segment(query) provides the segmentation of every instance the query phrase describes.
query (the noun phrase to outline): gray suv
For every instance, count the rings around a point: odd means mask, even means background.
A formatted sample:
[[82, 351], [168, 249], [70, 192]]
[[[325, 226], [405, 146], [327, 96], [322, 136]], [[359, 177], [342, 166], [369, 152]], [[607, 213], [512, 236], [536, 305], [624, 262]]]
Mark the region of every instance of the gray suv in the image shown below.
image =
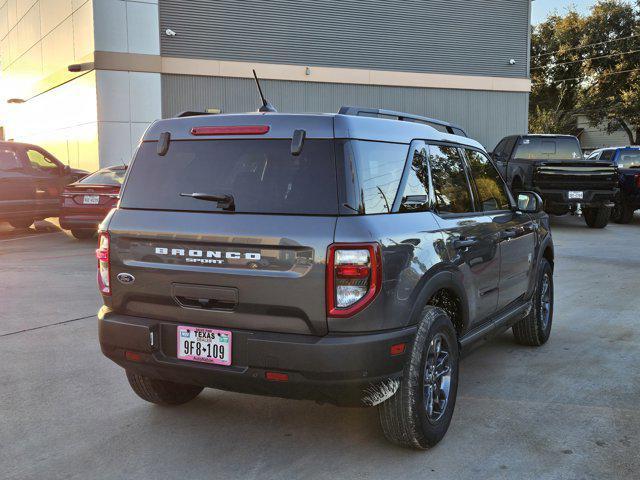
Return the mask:
[[449, 123], [395, 112], [345, 107], [337, 114], [289, 114], [267, 113], [191, 116], [157, 121], [145, 134], [129, 170], [118, 207], [110, 212], [101, 226], [98, 251], [98, 284], [105, 303], [99, 312], [99, 337], [103, 353], [125, 369], [132, 389], [147, 402], [180, 405], [196, 397], [205, 387], [346, 405], [377, 406], [383, 432], [390, 441], [417, 448], [430, 448], [444, 436], [451, 420], [456, 399], [460, 354], [481, 340], [510, 328], [519, 344], [538, 346], [548, 341], [553, 314], [553, 248], [547, 216], [537, 193], [521, 192], [515, 201], [483, 147]]

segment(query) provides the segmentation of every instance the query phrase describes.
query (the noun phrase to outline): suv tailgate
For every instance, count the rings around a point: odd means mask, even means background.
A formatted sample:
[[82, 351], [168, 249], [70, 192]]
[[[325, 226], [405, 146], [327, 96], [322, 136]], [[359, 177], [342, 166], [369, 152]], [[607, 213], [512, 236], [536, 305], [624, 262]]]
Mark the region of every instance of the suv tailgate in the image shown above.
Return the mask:
[[[233, 215], [186, 212], [168, 212], [118, 209], [109, 223], [111, 250], [112, 308], [119, 313], [198, 325], [290, 333], [322, 335], [327, 332], [325, 305], [325, 260], [327, 247], [333, 240], [336, 219], [332, 217], [258, 215]], [[124, 284], [117, 279], [119, 273], [129, 273], [136, 279]]]

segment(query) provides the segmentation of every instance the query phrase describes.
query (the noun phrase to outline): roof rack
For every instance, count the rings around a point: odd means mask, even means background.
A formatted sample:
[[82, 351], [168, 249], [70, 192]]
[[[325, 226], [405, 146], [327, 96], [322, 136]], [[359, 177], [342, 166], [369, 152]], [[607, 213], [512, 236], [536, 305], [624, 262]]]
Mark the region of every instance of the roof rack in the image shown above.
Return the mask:
[[440, 120], [408, 113], [389, 110], [368, 108], [349, 106], [342, 106], [338, 113], [344, 115], [360, 116], [391, 117], [397, 120], [418, 123], [422, 123], [433, 127], [439, 130], [443, 127], [447, 133], [467, 137], [466, 133], [462, 127]]

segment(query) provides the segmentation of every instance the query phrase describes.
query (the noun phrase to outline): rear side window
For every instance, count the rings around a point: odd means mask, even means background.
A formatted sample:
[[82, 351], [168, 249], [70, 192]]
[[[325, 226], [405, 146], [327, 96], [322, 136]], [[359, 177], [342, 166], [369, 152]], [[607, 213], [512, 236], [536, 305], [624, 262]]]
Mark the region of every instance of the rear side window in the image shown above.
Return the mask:
[[557, 137], [552, 137], [546, 138], [542, 137], [522, 138], [518, 143], [514, 158], [521, 160], [577, 160], [582, 157], [582, 153], [579, 142], [576, 138], [566, 137], [567, 138]]
[[429, 190], [428, 167], [428, 151], [426, 145], [422, 144], [413, 150], [411, 160], [408, 166], [409, 170], [407, 176], [407, 180], [404, 189], [399, 210], [401, 212], [413, 212], [426, 211], [429, 209], [428, 196]]
[[9, 171], [22, 170], [23, 166], [14, 150], [5, 148], [0, 148], [0, 171]]
[[45, 174], [50, 175], [58, 174], [60, 167], [51, 159], [46, 156], [41, 152], [33, 149], [27, 149], [27, 155], [31, 164], [32, 168], [40, 172]]
[[291, 140], [204, 140], [172, 141], [165, 157], [157, 155], [157, 142], [143, 142], [132, 165], [120, 205], [124, 208], [210, 212], [221, 211], [216, 202], [188, 197], [180, 194], [202, 193], [217, 196], [232, 195], [235, 205], [235, 212], [246, 213], [297, 214], [337, 215], [338, 210], [336, 176], [332, 140], [307, 139], [299, 156], [290, 155]]
[[439, 213], [465, 213], [474, 211], [471, 200], [471, 196], [467, 177], [462, 159], [458, 148], [449, 146], [437, 146], [431, 145], [429, 159], [432, 181], [436, 202], [436, 208]]
[[104, 169], [83, 178], [79, 183], [83, 184], [119, 186], [123, 183], [126, 173], [126, 169], [122, 168], [117, 169]]
[[344, 174], [346, 186], [346, 202], [351, 210], [366, 214], [390, 213], [402, 176], [408, 152], [409, 145], [367, 141], [352, 140], [343, 143], [344, 164], [340, 169]]
[[510, 206], [509, 198], [503, 181], [495, 167], [487, 157], [481, 153], [475, 150], [465, 149], [466, 154], [469, 167], [474, 180], [478, 196], [477, 201], [482, 211], [509, 210]]

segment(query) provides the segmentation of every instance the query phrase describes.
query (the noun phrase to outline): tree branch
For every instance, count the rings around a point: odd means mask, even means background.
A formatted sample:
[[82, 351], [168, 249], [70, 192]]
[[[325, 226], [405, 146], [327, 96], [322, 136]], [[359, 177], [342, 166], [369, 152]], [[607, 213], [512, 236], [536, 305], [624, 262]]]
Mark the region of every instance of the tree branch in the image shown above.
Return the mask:
[[632, 131], [630, 127], [627, 124], [624, 119], [619, 118], [617, 120], [622, 128], [626, 133], [628, 136], [630, 143], [631, 144], [635, 144], [634, 140], [634, 136]]

